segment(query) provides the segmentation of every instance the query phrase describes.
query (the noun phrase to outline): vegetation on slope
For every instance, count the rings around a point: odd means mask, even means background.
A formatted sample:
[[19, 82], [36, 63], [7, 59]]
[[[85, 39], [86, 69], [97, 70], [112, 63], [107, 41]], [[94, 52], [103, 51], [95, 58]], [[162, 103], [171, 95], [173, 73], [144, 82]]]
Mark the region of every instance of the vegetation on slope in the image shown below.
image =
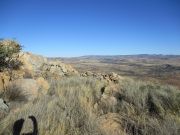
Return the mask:
[[[59, 81], [53, 80], [49, 80], [51, 87], [49, 90], [47, 95], [39, 96], [36, 100], [20, 106], [13, 110], [4, 118], [0, 122], [0, 134], [5, 135], [12, 134], [13, 123], [20, 118], [26, 118], [30, 115], [34, 115], [37, 119], [39, 127], [39, 134], [42, 135], [106, 135], [110, 134], [115, 135], [121, 134], [128, 135], [159, 135], [180, 134], [180, 91], [173, 87], [169, 86], [162, 86], [158, 84], [154, 84], [145, 82], [136, 82], [129, 79], [125, 79], [118, 82], [118, 84], [108, 84], [105, 82], [97, 80], [93, 78], [73, 77], [65, 77]], [[29, 132], [31, 125], [31, 123], [26, 123], [22, 132]], [[22, 99], [18, 101], [13, 101], [14, 102], [23, 103]], [[12, 101], [14, 98], [10, 96]]]
[[23, 64], [18, 60], [16, 59], [19, 57], [18, 53], [22, 50], [22, 46], [20, 44], [13, 40], [0, 40], [0, 71], [7, 70], [5, 69], [10, 70], [17, 69]]

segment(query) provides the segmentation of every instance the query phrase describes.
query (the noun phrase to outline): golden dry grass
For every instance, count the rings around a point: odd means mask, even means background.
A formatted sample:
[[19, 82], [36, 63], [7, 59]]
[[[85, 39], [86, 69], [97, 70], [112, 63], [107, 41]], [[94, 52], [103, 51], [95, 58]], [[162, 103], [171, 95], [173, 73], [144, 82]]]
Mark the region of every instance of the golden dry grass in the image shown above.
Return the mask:
[[[30, 115], [33, 115], [37, 118], [39, 126], [39, 134], [42, 135], [107, 135], [110, 133], [116, 135], [120, 133], [130, 135], [167, 135], [171, 134], [176, 135], [180, 134], [180, 91], [174, 87], [144, 82], [125, 79], [121, 81], [113, 87], [107, 86], [109, 85], [104, 82], [92, 78], [70, 77], [66, 77], [59, 81], [51, 80], [50, 79], [51, 87], [46, 95], [38, 97], [35, 101], [22, 105], [18, 110], [12, 110], [4, 119], [0, 121], [0, 135], [8, 135], [12, 134], [12, 126], [15, 121], [20, 118], [26, 118]], [[24, 128], [24, 132], [29, 130], [30, 125], [26, 124]], [[108, 99], [112, 99], [113, 96], [116, 102], [109, 102]], [[106, 88], [103, 94], [102, 92], [102, 88]]]

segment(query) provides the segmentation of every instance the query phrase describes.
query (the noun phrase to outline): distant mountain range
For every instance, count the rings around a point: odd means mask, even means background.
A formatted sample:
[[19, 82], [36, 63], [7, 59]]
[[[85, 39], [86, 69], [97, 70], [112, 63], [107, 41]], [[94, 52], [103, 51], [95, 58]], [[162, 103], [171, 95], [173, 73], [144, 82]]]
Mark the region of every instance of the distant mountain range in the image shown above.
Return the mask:
[[49, 57], [49, 59], [60, 59], [58, 58], [63, 59], [97, 59], [112, 58], [158, 58], [162, 59], [175, 58], [180, 58], [180, 55], [172, 55], [156, 54], [138, 54], [136, 55], [87, 55], [75, 57]]

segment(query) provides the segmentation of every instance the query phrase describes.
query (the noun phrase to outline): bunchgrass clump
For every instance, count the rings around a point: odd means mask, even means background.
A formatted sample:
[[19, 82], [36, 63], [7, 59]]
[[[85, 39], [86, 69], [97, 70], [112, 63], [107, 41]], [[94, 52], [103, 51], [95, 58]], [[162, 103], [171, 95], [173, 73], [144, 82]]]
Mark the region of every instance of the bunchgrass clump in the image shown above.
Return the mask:
[[[136, 82], [133, 80], [125, 79], [119, 82], [110, 93], [106, 92], [107, 83], [92, 78], [70, 77], [66, 77], [59, 80], [50, 80], [51, 86], [47, 95], [41, 96], [35, 100], [26, 104], [16, 112], [11, 112], [7, 117], [0, 121], [0, 134], [4, 135], [13, 133], [12, 132], [13, 123], [20, 118], [26, 118], [30, 115], [34, 115], [37, 119], [39, 127], [39, 134], [42, 135], [107, 135], [109, 132], [113, 135], [118, 134], [112, 131], [121, 130], [122, 134], [127, 135], [169, 135], [171, 134], [176, 135], [180, 134], [180, 91], [174, 87], [168, 86], [163, 86], [156, 84], [145, 82]], [[29, 125], [25, 124], [22, 133], [30, 131]], [[107, 100], [112, 99], [107, 97], [113, 97], [114, 104], [110, 104]], [[104, 121], [108, 123], [103, 123]]]
[[[10, 113], [5, 119], [0, 122], [0, 134], [11, 133], [12, 131], [13, 124], [17, 119], [22, 118], [26, 118], [30, 115], [34, 115], [37, 119], [39, 126], [39, 133], [43, 135], [56, 135], [61, 134], [61, 135], [65, 134], [72, 135], [99, 135], [100, 133], [97, 127], [96, 118], [92, 113], [92, 103], [95, 102], [96, 96], [96, 92], [102, 84], [92, 79], [74, 78], [66, 78], [65, 80], [57, 81], [59, 82], [54, 81], [49, 91], [49, 94], [41, 97], [34, 102], [30, 102], [17, 112], [15, 113]], [[24, 132], [27, 132], [29, 129], [25, 125]]]
[[9, 85], [8, 86], [3, 95], [3, 98], [8, 102], [26, 102], [28, 97], [28, 94], [23, 90], [22, 89], [20, 86], [14, 83], [13, 83]]

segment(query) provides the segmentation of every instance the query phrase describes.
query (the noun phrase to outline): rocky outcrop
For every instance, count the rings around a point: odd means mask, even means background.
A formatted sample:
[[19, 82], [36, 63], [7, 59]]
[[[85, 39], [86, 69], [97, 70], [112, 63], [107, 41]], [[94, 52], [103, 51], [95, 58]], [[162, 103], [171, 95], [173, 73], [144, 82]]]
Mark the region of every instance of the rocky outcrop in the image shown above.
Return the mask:
[[115, 108], [117, 108], [119, 100], [120, 100], [121, 96], [120, 92], [121, 90], [121, 86], [120, 88], [119, 84], [117, 84], [110, 82], [112, 83], [109, 83], [105, 86], [101, 88], [100, 93], [101, 91], [100, 96], [98, 102], [95, 103], [94, 106], [95, 111], [100, 112], [99, 114], [102, 115], [107, 114], [107, 110], [111, 110], [116, 111]]
[[11, 73], [6, 71], [2, 72], [0, 72], [0, 94], [6, 91], [7, 88], [10, 83], [12, 84], [16, 84], [17, 82], [17, 86], [21, 89], [27, 92], [30, 92], [29, 95], [35, 95], [33, 94], [37, 95], [37, 90], [40, 89], [41, 89], [43, 94], [47, 93], [47, 92], [49, 88], [49, 84], [47, 81], [47, 79], [51, 79], [56, 78], [54, 79], [60, 78], [64, 76], [76, 74], [78, 74], [78, 72], [73, 68], [69, 65], [67, 65], [59, 61], [51, 61], [44, 57], [39, 55], [35, 55], [31, 53], [25, 52], [20, 52], [18, 59], [24, 64], [19, 68], [21, 69], [11, 71]]
[[74, 75], [79, 73], [73, 68], [69, 65], [67, 65], [59, 61], [50, 61], [46, 63], [44, 63], [41, 67], [41, 71], [43, 72], [41, 72], [43, 77], [46, 78], [53, 77], [51, 78], [58, 78], [63, 76]]
[[73, 68], [69, 65], [67, 65], [59, 61], [55, 61], [49, 60], [48, 59], [44, 57], [39, 55], [35, 55], [30, 53], [21, 53], [20, 56], [20, 60], [21, 60], [23, 64], [22, 69], [24, 72], [24, 77], [29, 78], [33, 78], [42, 77], [46, 78], [55, 77], [55, 78], [60, 77], [67, 75], [73, 74], [77, 74], [78, 72]]
[[96, 73], [90, 72], [92, 71], [88, 71], [79, 75], [83, 76], [81, 77], [94, 77], [100, 80], [104, 80], [108, 82], [112, 82], [116, 83], [123, 79], [123, 77], [113, 72], [112, 72], [108, 74]]
[[106, 135], [112, 134], [113, 135], [126, 135], [126, 134], [122, 126], [122, 120], [121, 116], [117, 113], [111, 113], [107, 112], [108, 109], [113, 111], [116, 112], [115, 107], [116, 109], [119, 101], [120, 96], [121, 98], [120, 92], [121, 87], [117, 84], [110, 82], [112, 83], [110, 83], [102, 89], [101, 90], [101, 94], [102, 94], [99, 102], [94, 106], [97, 111], [97, 109], [101, 110], [101, 115], [99, 119], [98, 118], [99, 126], [100, 130]]
[[47, 58], [43, 57], [44, 56], [37, 55], [27, 52], [21, 52], [19, 55], [21, 56], [19, 57], [23, 64], [23, 67], [21, 68], [29, 70], [36, 72], [37, 72], [39, 71], [41, 66], [45, 63], [47, 63]]

